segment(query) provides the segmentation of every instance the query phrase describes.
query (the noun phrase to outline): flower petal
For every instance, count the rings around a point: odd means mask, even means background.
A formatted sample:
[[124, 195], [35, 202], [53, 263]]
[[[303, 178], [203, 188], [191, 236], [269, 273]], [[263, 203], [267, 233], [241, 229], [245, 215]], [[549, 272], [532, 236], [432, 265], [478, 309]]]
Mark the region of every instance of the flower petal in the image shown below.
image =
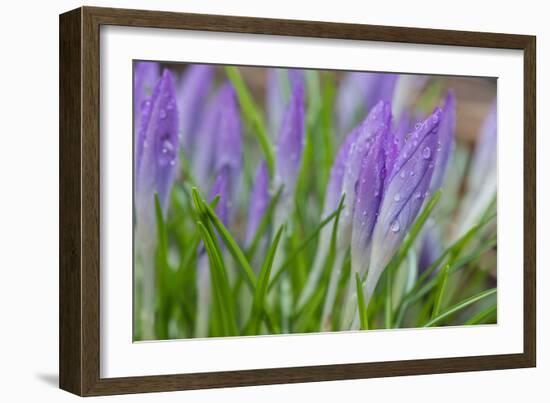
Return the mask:
[[281, 183], [284, 187], [283, 192], [283, 197], [293, 195], [300, 167], [304, 142], [304, 94], [303, 85], [299, 84], [294, 87], [282, 124], [278, 140], [276, 160], [276, 175], [275, 179], [277, 188]]
[[169, 191], [173, 183], [177, 160], [179, 140], [178, 135], [178, 112], [176, 103], [174, 81], [172, 73], [168, 70], [164, 70], [162, 77], [155, 87], [151, 98], [143, 113], [144, 117], [142, 131], [139, 137], [142, 141], [138, 146], [137, 165], [136, 192], [147, 200], [146, 204], [152, 203], [153, 193], [157, 192], [161, 205], [165, 210]]
[[437, 150], [438, 154], [430, 187], [430, 193], [432, 193], [439, 189], [442, 185], [445, 177], [450, 156], [454, 147], [454, 136], [456, 124], [456, 100], [454, 94], [450, 92], [447, 95], [438, 131], [438, 141]]
[[442, 112], [439, 108], [423, 122], [418, 124], [414, 132], [410, 134], [397, 159], [389, 179], [380, 210], [379, 216], [373, 234], [372, 254], [366, 284], [366, 298], [370, 298], [381, 273], [401, 243], [411, 225], [415, 219], [427, 195], [432, 176], [437, 155], [438, 128], [441, 118]]
[[196, 65], [190, 65], [186, 70], [179, 85], [178, 102], [180, 113], [180, 133], [182, 137], [182, 146], [188, 154], [191, 154], [198, 137], [197, 131], [199, 124], [205, 113], [204, 108], [205, 102], [211, 88], [214, 75], [214, 67], [209, 65], [198, 64]]

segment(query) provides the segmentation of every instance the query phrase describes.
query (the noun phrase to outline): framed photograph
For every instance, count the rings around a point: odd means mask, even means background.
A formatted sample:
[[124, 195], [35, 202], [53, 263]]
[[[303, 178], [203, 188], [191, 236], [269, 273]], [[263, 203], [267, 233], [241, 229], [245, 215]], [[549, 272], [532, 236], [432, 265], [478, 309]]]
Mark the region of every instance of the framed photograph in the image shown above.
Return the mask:
[[60, 388], [84, 396], [515, 368], [535, 366], [536, 167], [535, 136], [535, 36], [83, 7], [60, 15]]

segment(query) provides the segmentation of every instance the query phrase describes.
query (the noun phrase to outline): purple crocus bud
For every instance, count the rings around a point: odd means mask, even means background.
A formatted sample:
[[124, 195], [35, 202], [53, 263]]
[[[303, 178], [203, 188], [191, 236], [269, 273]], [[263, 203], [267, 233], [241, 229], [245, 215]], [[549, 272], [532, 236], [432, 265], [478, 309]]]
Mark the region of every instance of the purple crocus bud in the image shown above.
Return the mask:
[[258, 167], [254, 183], [251, 193], [249, 204], [249, 210], [245, 244], [250, 245], [253, 239], [259, 225], [263, 217], [270, 200], [269, 193], [269, 176], [267, 166], [265, 162], [262, 162]]
[[268, 112], [267, 116], [269, 133], [275, 141], [280, 132], [280, 128], [289, 99], [292, 88], [304, 83], [304, 71], [299, 69], [277, 69], [268, 69], [266, 100], [267, 108]]
[[197, 131], [200, 123], [204, 115], [204, 105], [212, 85], [214, 74], [214, 66], [198, 64], [189, 66], [184, 73], [179, 85], [178, 102], [180, 113], [180, 131], [182, 138], [182, 146], [187, 153], [191, 154], [198, 137]]
[[173, 75], [169, 70], [164, 70], [161, 78], [156, 85], [150, 99], [144, 102], [144, 106], [141, 110], [142, 116], [142, 124], [137, 138], [136, 151], [135, 191], [136, 235], [137, 252], [141, 263], [142, 276], [143, 308], [141, 313], [143, 326], [143, 335], [145, 339], [151, 339], [154, 335], [155, 270], [154, 263], [154, 256], [157, 242], [154, 197], [156, 191], [162, 210], [166, 211], [168, 196], [173, 184], [178, 154], [178, 116]]
[[337, 120], [337, 125], [340, 133], [346, 132], [356, 124], [358, 117], [362, 117], [366, 114], [380, 101], [391, 102], [397, 78], [396, 74], [382, 73], [350, 72], [345, 75], [341, 82], [335, 105]]
[[134, 73], [133, 80], [134, 80], [133, 93], [134, 129], [134, 131], [137, 135], [140, 129], [140, 122], [142, 103], [151, 96], [153, 89], [159, 78], [160, 74], [160, 68], [158, 62], [135, 62], [134, 67]]
[[351, 258], [353, 272], [363, 273], [367, 270], [369, 263], [372, 235], [377, 218], [383, 194], [386, 174], [386, 159], [389, 154], [391, 158], [395, 158], [386, 150], [387, 145], [392, 143], [391, 135], [388, 126], [386, 130], [376, 135], [374, 142], [370, 149], [362, 158], [357, 182], [355, 188], [355, 197], [353, 209], [353, 218], [351, 248]]
[[438, 154], [430, 187], [430, 193], [432, 193], [439, 189], [442, 185], [445, 177], [450, 156], [454, 147], [454, 137], [456, 122], [456, 101], [453, 93], [449, 92], [446, 98], [438, 131], [438, 139], [437, 150]]
[[241, 127], [239, 108], [235, 92], [231, 84], [228, 82], [221, 87], [218, 98], [218, 120], [216, 130], [217, 134], [215, 142], [216, 146], [214, 165], [215, 172], [217, 172], [226, 166], [230, 168], [232, 185], [235, 185], [235, 174], [240, 173], [242, 152]]
[[208, 186], [212, 175], [218, 172], [223, 166], [228, 165], [231, 169], [230, 180], [235, 183], [230, 186], [236, 186], [236, 179], [241, 167], [241, 156], [242, 148], [240, 116], [235, 93], [231, 84], [227, 82], [221, 87], [212, 103], [208, 106], [199, 131], [200, 141], [196, 143], [193, 158], [193, 172], [199, 186], [203, 188]]
[[424, 201], [429, 195], [429, 188], [434, 170], [437, 154], [438, 131], [442, 113], [441, 109], [437, 108], [425, 121], [417, 124], [414, 132], [410, 134], [401, 150], [387, 181], [387, 186], [372, 237], [372, 251], [368, 274], [365, 286], [366, 301], [371, 297], [381, 273], [401, 243], [411, 225], [415, 219]]
[[284, 185], [283, 199], [295, 193], [294, 192], [297, 178], [299, 173], [304, 143], [304, 133], [305, 129], [304, 122], [304, 94], [303, 85], [299, 84], [293, 88], [291, 97], [283, 119], [277, 144], [276, 165], [276, 174], [275, 178], [276, 186]]
[[[347, 162], [351, 146], [356, 142], [360, 132], [359, 130], [353, 130], [346, 138], [339, 149], [331, 169], [326, 191], [322, 216], [325, 218], [334, 212], [337, 208], [343, 193], [343, 185]], [[326, 226], [321, 229], [319, 237], [319, 241], [315, 258], [310, 274], [302, 292], [298, 304], [298, 309], [301, 309], [311, 296], [315, 290], [324, 266], [325, 260], [328, 254], [332, 230], [331, 226]]]
[[[164, 70], [161, 78], [155, 87], [152, 96], [146, 103], [146, 107], [142, 109], [143, 116], [141, 129], [138, 138], [136, 161], [136, 192], [137, 196], [136, 205], [152, 205], [154, 192], [157, 192], [161, 206], [165, 209], [169, 192], [173, 183], [178, 153], [178, 112], [176, 103], [174, 81], [172, 73], [168, 70]], [[148, 208], [148, 213], [154, 213]]]

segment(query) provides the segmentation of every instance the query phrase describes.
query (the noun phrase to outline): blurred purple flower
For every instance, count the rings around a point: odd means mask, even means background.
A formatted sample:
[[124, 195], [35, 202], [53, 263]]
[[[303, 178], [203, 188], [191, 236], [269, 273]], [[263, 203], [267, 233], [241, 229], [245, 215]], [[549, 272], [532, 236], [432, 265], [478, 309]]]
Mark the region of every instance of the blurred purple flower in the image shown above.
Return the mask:
[[302, 84], [297, 84], [293, 89], [282, 123], [277, 145], [276, 162], [276, 173], [275, 177], [276, 187], [283, 185], [283, 198], [286, 198], [294, 194], [296, 182], [299, 172], [301, 162], [304, 143], [304, 92]]
[[199, 130], [200, 141], [196, 143], [193, 159], [194, 174], [199, 186], [203, 189], [207, 187], [213, 175], [217, 174], [223, 166], [227, 165], [230, 169], [229, 179], [232, 187], [237, 185], [237, 178], [240, 172], [242, 154], [241, 125], [238, 105], [233, 87], [228, 81], [219, 90], [214, 100], [208, 107]]
[[265, 162], [261, 162], [258, 167], [253, 187], [251, 193], [249, 204], [249, 210], [245, 244], [250, 245], [267, 208], [270, 199], [269, 194], [269, 176], [267, 166]]
[[179, 127], [182, 140], [181, 145], [189, 157], [192, 153], [198, 137], [198, 127], [205, 114], [204, 106], [212, 85], [214, 74], [214, 67], [209, 65], [198, 64], [196, 65], [190, 65], [186, 70], [179, 85], [178, 102], [180, 113], [180, 123]]
[[427, 223], [424, 231], [423, 228], [423, 234], [421, 247], [419, 252], [418, 265], [419, 273], [423, 273], [427, 269], [440, 257], [443, 252], [443, 247], [440, 238], [436, 234], [434, 226]]
[[156, 62], [137, 62], [134, 64], [133, 89], [133, 102], [134, 124], [134, 131], [137, 135], [140, 129], [141, 111], [143, 102], [151, 96], [154, 87], [159, 79], [160, 73], [160, 65]]
[[276, 140], [279, 134], [285, 111], [293, 88], [300, 84], [304, 85], [304, 71], [299, 69], [286, 69], [274, 68], [268, 70], [267, 87], [266, 95], [267, 113], [269, 132], [273, 139]]
[[397, 74], [357, 72], [349, 72], [343, 77], [337, 97], [335, 106], [337, 122], [337, 126], [340, 133], [345, 133], [356, 124], [359, 118], [364, 116], [380, 101], [391, 102], [392, 100], [397, 78]]

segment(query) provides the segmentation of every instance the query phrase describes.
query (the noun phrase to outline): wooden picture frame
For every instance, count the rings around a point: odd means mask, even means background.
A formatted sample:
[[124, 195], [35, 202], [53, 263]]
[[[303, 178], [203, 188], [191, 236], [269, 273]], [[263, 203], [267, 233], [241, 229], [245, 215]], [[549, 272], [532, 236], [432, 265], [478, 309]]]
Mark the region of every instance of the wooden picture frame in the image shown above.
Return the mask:
[[[82, 7], [60, 15], [60, 304], [60, 388], [82, 396], [150, 392], [335, 380], [532, 367], [536, 364], [536, 312], [535, 308], [536, 244], [536, 41], [534, 36], [320, 22], [287, 20], [87, 7]], [[225, 33], [241, 33], [442, 45], [522, 50], [524, 54], [524, 246], [524, 312], [523, 353], [496, 355], [282, 368], [115, 378], [100, 378], [100, 280], [99, 275], [100, 221], [100, 147], [99, 140], [100, 86], [99, 82], [100, 29], [102, 25], [195, 30]]]

